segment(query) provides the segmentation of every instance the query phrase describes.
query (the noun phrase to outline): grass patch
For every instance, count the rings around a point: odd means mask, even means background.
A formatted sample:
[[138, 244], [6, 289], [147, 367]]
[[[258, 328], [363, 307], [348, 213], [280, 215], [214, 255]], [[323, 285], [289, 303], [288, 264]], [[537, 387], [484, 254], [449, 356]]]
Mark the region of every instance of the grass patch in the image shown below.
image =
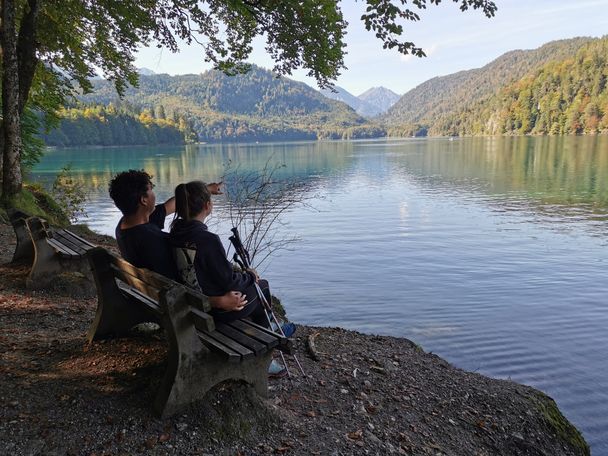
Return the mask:
[[41, 186], [36, 184], [27, 184], [23, 186], [22, 191], [13, 197], [5, 206], [0, 214], [3, 220], [7, 223], [8, 219], [6, 208], [12, 208], [17, 209], [29, 215], [42, 217], [47, 220], [50, 224], [63, 227], [69, 225], [69, 220], [65, 212]]
[[537, 402], [540, 411], [549, 425], [558, 437], [571, 446], [579, 450], [586, 455], [590, 455], [590, 448], [582, 435], [575, 426], [574, 426], [563, 416], [554, 400], [542, 393], [538, 392], [537, 398]]

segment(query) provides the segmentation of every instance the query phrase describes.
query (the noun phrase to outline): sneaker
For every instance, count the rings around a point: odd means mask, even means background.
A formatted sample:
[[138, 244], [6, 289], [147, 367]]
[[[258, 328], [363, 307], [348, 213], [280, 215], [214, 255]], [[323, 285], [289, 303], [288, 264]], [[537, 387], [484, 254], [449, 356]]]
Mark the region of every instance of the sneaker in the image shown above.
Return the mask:
[[283, 377], [288, 374], [287, 373], [287, 369], [275, 360], [272, 360], [270, 365], [268, 369], [268, 376], [271, 378], [279, 378]]
[[[296, 327], [294, 323], [289, 322], [281, 324], [281, 329], [286, 338], [288, 338], [292, 336], [296, 331]], [[278, 328], [276, 324], [277, 323], [272, 322], [271, 328], [274, 332], [278, 332]]]
[[296, 332], [296, 327], [294, 323], [288, 322], [283, 324], [282, 324], [281, 328], [285, 337], [289, 338], [290, 337]]

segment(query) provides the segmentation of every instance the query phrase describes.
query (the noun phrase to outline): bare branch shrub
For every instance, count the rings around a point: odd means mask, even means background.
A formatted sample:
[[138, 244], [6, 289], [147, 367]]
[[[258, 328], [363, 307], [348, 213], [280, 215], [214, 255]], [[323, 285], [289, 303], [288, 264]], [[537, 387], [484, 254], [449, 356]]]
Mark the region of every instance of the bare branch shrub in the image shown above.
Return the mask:
[[261, 170], [251, 171], [242, 171], [239, 166], [229, 162], [225, 165], [223, 180], [225, 184], [224, 189], [228, 203], [228, 209], [223, 216], [239, 231], [244, 245], [251, 257], [251, 264], [258, 268], [268, 260], [275, 251], [283, 249], [289, 250], [300, 239], [298, 235], [288, 234], [285, 228], [288, 224], [282, 217], [296, 207], [311, 207], [308, 201], [314, 197], [307, 190], [305, 182], [290, 178], [280, 178], [280, 172], [286, 165], [272, 162], [273, 157], [270, 157]]

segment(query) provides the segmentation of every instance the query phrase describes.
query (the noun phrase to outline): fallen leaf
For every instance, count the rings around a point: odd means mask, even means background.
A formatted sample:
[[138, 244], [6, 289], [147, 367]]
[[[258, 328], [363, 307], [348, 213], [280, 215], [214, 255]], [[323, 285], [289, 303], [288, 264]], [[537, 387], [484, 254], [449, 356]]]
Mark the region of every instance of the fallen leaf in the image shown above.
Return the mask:
[[169, 440], [170, 438], [170, 434], [166, 433], [164, 433], [160, 435], [158, 441], [161, 443], [163, 443]]
[[144, 444], [147, 449], [151, 449], [155, 447], [157, 443], [157, 438], [155, 437], [151, 437], [147, 439], [146, 440]]
[[359, 430], [352, 432], [347, 433], [347, 438], [349, 438], [351, 440], [356, 440], [354, 441], [361, 440], [362, 438], [363, 432], [360, 428]]

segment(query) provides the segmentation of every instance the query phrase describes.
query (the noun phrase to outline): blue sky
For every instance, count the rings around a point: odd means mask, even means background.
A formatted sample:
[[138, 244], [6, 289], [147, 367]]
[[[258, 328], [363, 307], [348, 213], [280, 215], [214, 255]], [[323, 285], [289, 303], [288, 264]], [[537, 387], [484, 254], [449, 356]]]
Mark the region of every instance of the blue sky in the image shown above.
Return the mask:
[[[432, 5], [420, 12], [421, 22], [405, 24], [405, 37], [423, 48], [427, 53], [427, 57], [423, 59], [400, 55], [397, 51], [383, 50], [380, 41], [371, 33], [365, 30], [359, 18], [364, 10], [364, 2], [341, 1], [342, 12], [349, 23], [345, 61], [347, 68], [335, 83], [356, 95], [374, 86], [384, 86], [398, 93], [402, 94], [430, 78], [455, 72], [480, 67], [506, 52], [515, 49], [532, 49], [552, 40], [584, 36], [599, 37], [608, 34], [608, 0], [495, 0], [499, 10], [494, 18], [488, 19], [479, 11], [460, 12], [456, 3], [445, 0], [438, 6]], [[180, 74], [199, 73], [211, 67], [203, 61], [202, 49], [183, 45], [179, 54], [155, 48], [142, 49], [137, 56], [136, 66], [148, 68], [158, 73]], [[272, 60], [265, 54], [261, 38], [256, 44], [251, 61], [266, 68], [273, 67]], [[306, 71], [297, 71], [291, 77], [317, 87], [313, 80], [305, 76]]]

